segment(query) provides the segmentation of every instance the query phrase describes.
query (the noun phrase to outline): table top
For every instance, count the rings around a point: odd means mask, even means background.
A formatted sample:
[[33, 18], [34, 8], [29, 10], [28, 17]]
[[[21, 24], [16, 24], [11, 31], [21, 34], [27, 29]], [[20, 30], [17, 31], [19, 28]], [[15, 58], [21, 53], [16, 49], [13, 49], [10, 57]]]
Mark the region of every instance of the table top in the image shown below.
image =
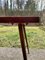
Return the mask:
[[40, 19], [40, 17], [0, 17], [0, 23], [39, 23]]

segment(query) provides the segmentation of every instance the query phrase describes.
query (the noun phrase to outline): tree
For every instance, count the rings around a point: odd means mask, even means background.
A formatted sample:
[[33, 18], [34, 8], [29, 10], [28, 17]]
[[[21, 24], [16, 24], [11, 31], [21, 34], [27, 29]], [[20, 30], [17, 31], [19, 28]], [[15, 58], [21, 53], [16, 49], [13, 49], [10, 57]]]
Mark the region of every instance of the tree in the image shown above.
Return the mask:
[[4, 8], [7, 9], [8, 9], [8, 0], [6, 1], [5, 2]]
[[19, 10], [19, 0], [16, 0], [17, 7]]
[[35, 9], [35, 1], [33, 0], [29, 0], [26, 2], [25, 9], [33, 11], [35, 11], [36, 7]]
[[18, 0], [16, 1], [18, 8], [18, 9], [22, 9], [23, 8], [24, 0]]
[[6, 0], [4, 5], [5, 15], [7, 13], [8, 7], [8, 0]]
[[23, 9], [24, 0], [21, 0], [20, 3], [20, 9]]
[[12, 0], [10, 0], [10, 7], [12, 10]]

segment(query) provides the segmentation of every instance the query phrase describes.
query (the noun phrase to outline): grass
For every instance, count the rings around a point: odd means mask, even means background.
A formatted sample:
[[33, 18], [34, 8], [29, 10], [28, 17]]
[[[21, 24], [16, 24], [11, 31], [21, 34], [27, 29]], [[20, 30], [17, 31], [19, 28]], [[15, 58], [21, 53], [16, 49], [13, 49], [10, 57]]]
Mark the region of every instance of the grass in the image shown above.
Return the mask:
[[[0, 47], [21, 47], [19, 36], [19, 34], [18, 27], [16, 26], [0, 26]], [[28, 42], [30, 48], [42, 48], [40, 49], [45, 48], [45, 31], [44, 31], [38, 27], [30, 27], [26, 26], [26, 31]]]

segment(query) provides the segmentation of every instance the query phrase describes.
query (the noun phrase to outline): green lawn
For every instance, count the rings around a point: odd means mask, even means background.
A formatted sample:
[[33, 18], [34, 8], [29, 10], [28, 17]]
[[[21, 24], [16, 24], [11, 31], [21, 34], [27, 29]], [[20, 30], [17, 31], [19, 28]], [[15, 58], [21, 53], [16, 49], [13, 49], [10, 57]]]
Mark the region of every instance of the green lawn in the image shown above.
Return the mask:
[[[16, 26], [0, 26], [0, 47], [21, 47], [19, 36], [19, 34], [18, 27]], [[28, 27], [27, 25], [26, 30], [28, 42], [30, 48], [45, 48], [45, 31], [44, 31], [38, 27]]]

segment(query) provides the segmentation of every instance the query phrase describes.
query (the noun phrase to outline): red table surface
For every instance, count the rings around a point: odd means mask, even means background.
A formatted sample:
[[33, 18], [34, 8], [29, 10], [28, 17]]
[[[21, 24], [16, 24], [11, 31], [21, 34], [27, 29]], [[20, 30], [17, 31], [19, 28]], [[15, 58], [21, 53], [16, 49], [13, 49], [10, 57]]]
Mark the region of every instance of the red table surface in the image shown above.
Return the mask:
[[39, 23], [40, 19], [40, 17], [0, 17], [0, 23]]

